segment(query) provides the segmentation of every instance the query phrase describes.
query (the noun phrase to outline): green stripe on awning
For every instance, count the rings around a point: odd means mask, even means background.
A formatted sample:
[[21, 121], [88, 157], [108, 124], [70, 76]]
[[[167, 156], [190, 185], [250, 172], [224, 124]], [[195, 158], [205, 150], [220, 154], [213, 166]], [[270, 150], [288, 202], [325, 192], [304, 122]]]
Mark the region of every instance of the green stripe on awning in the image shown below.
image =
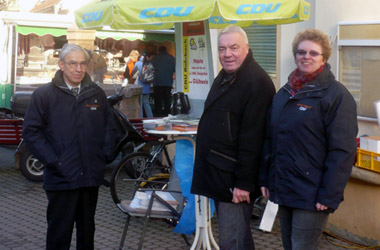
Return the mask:
[[108, 31], [96, 31], [96, 32], [95, 36], [101, 39], [112, 38], [116, 40], [126, 39], [131, 41], [138, 40], [147, 41], [154, 40], [159, 42], [168, 41], [174, 42], [174, 34], [153, 33], [133, 32], [128, 32]]
[[58, 37], [63, 35], [67, 35], [66, 28], [60, 28], [44, 27], [24, 26], [16, 25], [16, 31], [24, 35], [33, 34], [35, 34], [39, 36], [43, 36], [47, 34], [49, 34], [53, 36]]
[[[154, 40], [159, 42], [168, 41], [174, 42], [174, 34], [156, 33], [132, 32], [105, 31], [96, 31], [95, 36], [101, 39], [112, 38], [116, 40], [126, 39], [131, 41], [138, 40], [147, 41]], [[63, 35], [67, 35], [67, 32], [65, 28], [40, 27], [16, 25], [16, 31], [21, 34], [26, 35], [31, 34], [35, 34], [41, 36], [48, 34], [58, 37]]]

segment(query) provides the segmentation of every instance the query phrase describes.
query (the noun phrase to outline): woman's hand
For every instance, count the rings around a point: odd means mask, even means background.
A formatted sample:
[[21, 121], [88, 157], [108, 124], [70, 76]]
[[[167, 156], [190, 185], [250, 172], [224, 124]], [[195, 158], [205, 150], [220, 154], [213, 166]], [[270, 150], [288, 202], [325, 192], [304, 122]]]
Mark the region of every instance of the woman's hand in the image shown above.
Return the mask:
[[320, 203], [316, 203], [316, 207], [317, 211], [324, 211], [328, 209], [328, 207], [321, 204]]
[[260, 188], [261, 190], [262, 196], [266, 198], [269, 198], [270, 194], [269, 195], [269, 191], [267, 187], [262, 187]]

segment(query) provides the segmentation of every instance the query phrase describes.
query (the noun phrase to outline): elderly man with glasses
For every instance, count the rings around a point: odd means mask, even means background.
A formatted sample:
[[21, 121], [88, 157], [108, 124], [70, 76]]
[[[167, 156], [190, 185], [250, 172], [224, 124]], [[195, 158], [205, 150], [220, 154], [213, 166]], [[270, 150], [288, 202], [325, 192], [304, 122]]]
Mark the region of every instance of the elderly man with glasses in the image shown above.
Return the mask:
[[94, 249], [94, 238], [95, 226], [94, 219], [98, 196], [98, 190], [104, 179], [104, 168], [114, 149], [114, 141], [116, 129], [112, 113], [104, 91], [92, 81], [86, 70], [89, 56], [86, 50], [74, 44], [66, 44], [61, 51], [58, 64], [60, 68], [51, 82], [36, 89], [33, 94], [24, 121], [23, 136], [30, 152], [44, 165], [44, 188], [46, 192], [48, 201], [47, 216], [47, 236], [46, 249], [70, 249], [74, 223], [76, 224], [77, 240], [77, 249]]

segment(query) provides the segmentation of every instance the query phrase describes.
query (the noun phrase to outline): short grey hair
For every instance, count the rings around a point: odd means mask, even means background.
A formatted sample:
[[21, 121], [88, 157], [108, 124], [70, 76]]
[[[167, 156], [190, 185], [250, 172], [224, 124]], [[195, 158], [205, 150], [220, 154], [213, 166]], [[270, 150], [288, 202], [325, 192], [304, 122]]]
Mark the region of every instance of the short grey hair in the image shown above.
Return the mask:
[[248, 44], [248, 38], [246, 32], [239, 26], [230, 25], [223, 29], [218, 35], [218, 43], [219, 41], [221, 36], [225, 34], [238, 33], [243, 37], [245, 43]]
[[86, 61], [88, 62], [90, 58], [89, 52], [85, 49], [78, 45], [74, 44], [70, 44], [66, 43], [62, 48], [60, 53], [59, 56], [59, 61], [64, 61], [64, 58], [70, 53], [74, 51], [80, 51], [84, 53], [86, 57]]

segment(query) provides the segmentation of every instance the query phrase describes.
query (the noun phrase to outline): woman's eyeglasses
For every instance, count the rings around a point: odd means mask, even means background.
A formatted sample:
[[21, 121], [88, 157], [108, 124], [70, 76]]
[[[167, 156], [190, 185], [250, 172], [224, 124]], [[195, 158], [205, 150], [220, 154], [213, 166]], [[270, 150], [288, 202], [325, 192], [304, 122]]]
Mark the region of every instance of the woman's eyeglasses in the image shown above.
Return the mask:
[[300, 56], [305, 56], [308, 52], [310, 56], [315, 57], [320, 56], [318, 55], [323, 55], [323, 54], [316, 51], [310, 50], [312, 51], [298, 50], [297, 49], [296, 54]]

